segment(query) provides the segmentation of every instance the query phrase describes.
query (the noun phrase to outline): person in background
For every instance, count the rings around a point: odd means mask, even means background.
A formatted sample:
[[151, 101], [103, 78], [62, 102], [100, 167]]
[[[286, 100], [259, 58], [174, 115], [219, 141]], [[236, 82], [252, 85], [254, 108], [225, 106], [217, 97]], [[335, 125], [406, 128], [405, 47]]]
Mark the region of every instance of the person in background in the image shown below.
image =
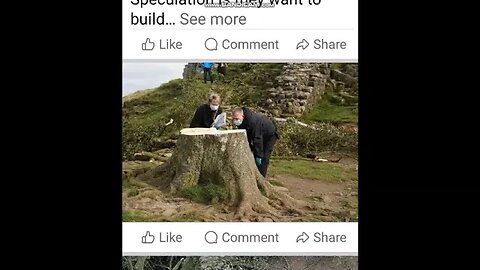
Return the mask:
[[223, 77], [225, 77], [227, 72], [227, 67], [228, 67], [227, 63], [219, 63], [217, 69], [217, 71], [218, 73], [223, 75]]
[[[203, 128], [211, 128], [214, 121], [217, 115], [221, 114], [224, 110], [220, 107], [221, 101], [221, 97], [217, 94], [211, 94], [208, 99], [208, 102], [198, 107], [190, 124], [190, 128], [202, 127]], [[218, 129], [220, 127], [214, 127]]]
[[247, 138], [254, 156], [257, 167], [260, 173], [266, 178], [267, 171], [269, 164], [270, 157], [273, 151], [274, 145], [279, 138], [276, 127], [272, 121], [262, 114], [254, 112], [245, 107], [240, 108], [235, 108], [232, 113], [232, 119], [235, 126], [240, 129], [246, 129]]
[[212, 84], [213, 83], [212, 70], [214, 63], [212, 62], [204, 62], [199, 65], [203, 68], [204, 74], [204, 82], [206, 85], [207, 81], [207, 76]]

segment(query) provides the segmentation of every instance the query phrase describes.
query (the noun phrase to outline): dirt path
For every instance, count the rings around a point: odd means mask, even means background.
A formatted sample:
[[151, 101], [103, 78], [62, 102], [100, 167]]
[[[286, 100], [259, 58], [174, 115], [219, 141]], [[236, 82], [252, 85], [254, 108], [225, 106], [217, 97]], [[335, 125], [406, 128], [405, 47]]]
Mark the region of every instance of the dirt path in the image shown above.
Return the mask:
[[355, 221], [358, 219], [357, 215], [358, 203], [358, 189], [357, 182], [350, 181], [348, 182], [333, 183], [317, 180], [306, 179], [289, 175], [275, 175], [272, 179], [278, 184], [284, 187], [289, 195], [299, 200], [315, 203], [318, 207], [317, 211], [305, 220], [332, 221]]
[[354, 270], [358, 269], [358, 257], [321, 257], [317, 256], [305, 257], [297, 256], [299, 257], [278, 257], [284, 260], [274, 260], [277, 262], [272, 265], [272, 270], [283, 270], [287, 269], [304, 270]]
[[272, 179], [280, 183], [284, 187], [288, 189], [290, 195], [297, 199], [304, 200], [311, 196], [315, 196], [320, 194], [345, 191], [345, 186], [337, 183], [329, 183], [317, 180], [305, 179], [289, 175], [276, 175], [270, 179]]

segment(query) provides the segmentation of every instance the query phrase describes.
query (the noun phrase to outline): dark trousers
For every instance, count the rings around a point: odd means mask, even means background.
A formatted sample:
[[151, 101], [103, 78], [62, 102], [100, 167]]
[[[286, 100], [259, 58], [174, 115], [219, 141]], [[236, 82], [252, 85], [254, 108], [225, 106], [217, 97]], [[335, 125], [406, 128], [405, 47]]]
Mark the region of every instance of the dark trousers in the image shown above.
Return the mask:
[[213, 79], [212, 75], [211, 68], [205, 68], [203, 69], [204, 73], [204, 83], [207, 83], [207, 74], [209, 78], [211, 82], [212, 83], [213, 83]]
[[260, 173], [265, 177], [266, 177], [267, 171], [269, 164], [270, 158], [273, 151], [273, 148], [277, 140], [277, 136], [275, 133], [274, 135], [264, 136], [263, 140], [264, 146], [263, 144], [264, 154], [264, 158], [262, 158], [262, 163], [261, 165], [257, 165], [257, 167]]
[[222, 76], [226, 76], [226, 67], [224, 66], [222, 67], [218, 67], [217, 71], [219, 72], [217, 73], [224, 75]]

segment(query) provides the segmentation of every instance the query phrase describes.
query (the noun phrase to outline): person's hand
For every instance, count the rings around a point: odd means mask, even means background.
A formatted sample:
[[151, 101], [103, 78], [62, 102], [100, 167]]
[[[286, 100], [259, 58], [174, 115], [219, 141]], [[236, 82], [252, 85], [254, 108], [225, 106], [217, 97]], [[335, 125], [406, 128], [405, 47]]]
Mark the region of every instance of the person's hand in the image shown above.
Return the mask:
[[258, 166], [262, 164], [262, 158], [259, 157], [255, 157], [255, 161], [257, 166]]

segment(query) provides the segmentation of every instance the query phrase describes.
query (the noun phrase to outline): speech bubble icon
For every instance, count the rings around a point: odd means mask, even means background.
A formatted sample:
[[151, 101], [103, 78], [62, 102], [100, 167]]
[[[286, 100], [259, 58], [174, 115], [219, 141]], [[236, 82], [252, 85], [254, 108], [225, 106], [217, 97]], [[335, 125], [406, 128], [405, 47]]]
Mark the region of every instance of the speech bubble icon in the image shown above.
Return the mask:
[[208, 231], [205, 235], [205, 241], [210, 244], [216, 244], [218, 239], [218, 235], [213, 231]]
[[212, 51], [217, 50], [218, 44], [217, 40], [214, 38], [209, 38], [205, 40], [205, 48], [208, 50]]

